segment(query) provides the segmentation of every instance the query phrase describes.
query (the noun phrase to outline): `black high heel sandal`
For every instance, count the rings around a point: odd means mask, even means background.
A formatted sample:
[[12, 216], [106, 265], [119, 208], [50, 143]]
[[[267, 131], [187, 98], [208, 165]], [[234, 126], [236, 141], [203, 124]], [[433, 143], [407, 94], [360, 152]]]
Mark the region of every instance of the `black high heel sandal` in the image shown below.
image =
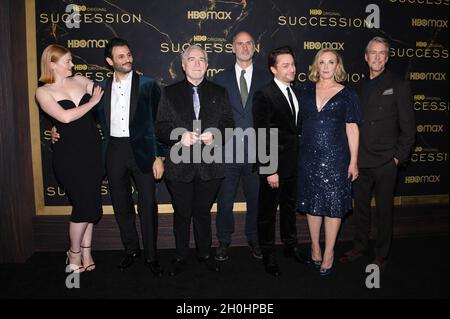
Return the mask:
[[[95, 262], [87, 266], [84, 266], [84, 271], [89, 272], [94, 271], [96, 269], [96, 265]], [[91, 249], [91, 246], [79, 246], [83, 249]]]
[[[66, 251], [66, 268], [69, 264], [70, 266], [70, 273], [79, 273], [84, 272], [84, 268], [83, 265], [79, 265], [73, 264], [70, 263], [70, 258], [69, 253], [74, 254], [80, 254], [81, 252], [81, 250], [77, 252], [75, 252], [70, 249]], [[79, 268], [74, 268], [71, 266], [75, 266]]]

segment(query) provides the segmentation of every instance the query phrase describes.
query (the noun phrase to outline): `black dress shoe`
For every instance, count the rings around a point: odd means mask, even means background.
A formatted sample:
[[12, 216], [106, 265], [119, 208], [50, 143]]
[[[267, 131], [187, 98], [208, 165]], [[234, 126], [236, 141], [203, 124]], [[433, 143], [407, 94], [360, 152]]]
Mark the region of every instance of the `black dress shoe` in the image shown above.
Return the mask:
[[180, 273], [182, 272], [186, 265], [186, 261], [183, 259], [178, 258], [174, 258], [171, 262], [170, 267], [169, 265], [168, 273], [170, 277], [176, 276]]
[[286, 257], [293, 258], [298, 262], [302, 264], [310, 264], [311, 260], [306, 255], [302, 254], [297, 246], [292, 247], [286, 246], [288, 247], [285, 247], [284, 253]]
[[277, 277], [280, 276], [280, 270], [277, 264], [271, 264], [269, 265], [265, 265], [265, 268], [266, 272], [273, 276]]
[[266, 272], [273, 276], [277, 277], [281, 274], [280, 271], [278, 264], [274, 255], [268, 255], [264, 256], [263, 257], [263, 262], [265, 269]]
[[163, 275], [163, 269], [161, 265], [160, 265], [158, 261], [152, 261], [148, 259], [147, 258], [144, 262], [145, 266], [147, 266], [156, 277], [162, 277]]
[[206, 269], [213, 272], [219, 272], [220, 270], [220, 269], [217, 263], [214, 259], [209, 256], [204, 256], [206, 257], [198, 257], [198, 260], [205, 265]]
[[228, 248], [230, 244], [228, 243], [219, 242], [219, 246], [217, 247], [215, 256], [215, 260], [220, 261], [225, 261], [229, 259], [229, 257]]
[[120, 262], [118, 266], [121, 271], [125, 270], [125, 269], [130, 267], [134, 262], [135, 260], [141, 256], [141, 253], [138, 251], [135, 252], [126, 254], [122, 261]]
[[261, 249], [257, 241], [250, 240], [249, 242], [248, 240], [248, 245], [252, 254], [253, 257], [257, 259], [262, 259], [263, 257]]

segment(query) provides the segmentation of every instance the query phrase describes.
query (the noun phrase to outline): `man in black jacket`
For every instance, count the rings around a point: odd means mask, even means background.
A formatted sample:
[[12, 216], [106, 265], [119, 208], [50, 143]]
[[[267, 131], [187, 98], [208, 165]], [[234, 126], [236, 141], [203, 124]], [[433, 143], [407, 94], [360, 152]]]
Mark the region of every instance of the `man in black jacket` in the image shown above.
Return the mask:
[[[260, 178], [258, 210], [257, 224], [259, 241], [263, 255], [263, 263], [267, 272], [275, 277], [281, 275], [275, 255], [275, 228], [277, 207], [280, 206], [280, 237], [285, 246], [285, 255], [293, 258], [297, 261], [304, 264], [309, 263], [309, 259], [300, 253], [297, 244], [296, 216], [298, 145], [301, 128], [299, 101], [294, 90], [292, 90], [291, 83], [295, 80], [296, 70], [294, 54], [290, 47], [282, 47], [272, 51], [269, 55], [268, 62], [270, 69], [274, 76], [272, 81], [254, 94], [253, 109], [254, 125], [258, 133], [258, 167]], [[278, 163], [274, 167], [273, 163], [265, 164], [261, 162], [261, 154], [271, 154], [274, 150], [277, 154]], [[266, 141], [266, 149], [261, 149], [259, 143], [264, 137]], [[265, 128], [265, 136], [261, 136], [262, 132]], [[274, 135], [278, 138], [273, 140]]]
[[169, 275], [174, 276], [182, 271], [189, 253], [190, 229], [191, 218], [193, 221], [193, 227], [198, 259], [205, 264], [207, 269], [213, 271], [219, 271], [219, 267], [210, 253], [212, 240], [210, 211], [215, 200], [224, 174], [221, 154], [216, 153], [221, 150], [224, 139], [226, 128], [233, 129], [233, 121], [230, 103], [226, 90], [222, 87], [206, 80], [204, 77], [208, 66], [207, 53], [198, 46], [193, 45], [187, 48], [182, 55], [182, 66], [187, 77], [182, 81], [166, 87], [163, 91], [157, 116], [156, 133], [160, 141], [170, 147], [170, 157], [166, 158], [165, 181], [171, 195], [174, 212], [174, 229], [176, 253], [169, 270]]
[[356, 231], [354, 239], [354, 248], [339, 259], [343, 262], [352, 261], [367, 253], [369, 244], [370, 215], [371, 211], [370, 205], [373, 192], [376, 203], [376, 232], [373, 236], [375, 240], [375, 258], [373, 262], [379, 266], [381, 270], [385, 268], [392, 238], [393, 220], [393, 198], [396, 184], [397, 170], [398, 165], [404, 163], [408, 160], [415, 138], [416, 127], [410, 86], [407, 81], [385, 69], [389, 56], [389, 43], [384, 38], [375, 37], [366, 45], [365, 59], [369, 67], [369, 77], [362, 82], [358, 91], [361, 102], [364, 121], [360, 128], [360, 141], [358, 161], [359, 177], [353, 184], [355, 206], [354, 211]]

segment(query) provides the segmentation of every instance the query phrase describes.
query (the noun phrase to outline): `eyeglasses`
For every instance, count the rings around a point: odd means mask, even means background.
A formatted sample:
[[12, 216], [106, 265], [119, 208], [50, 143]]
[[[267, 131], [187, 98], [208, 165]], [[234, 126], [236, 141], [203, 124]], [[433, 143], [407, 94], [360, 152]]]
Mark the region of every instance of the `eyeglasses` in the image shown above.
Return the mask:
[[374, 56], [378, 55], [382, 56], [386, 56], [388, 55], [388, 51], [368, 51], [368, 53], [367, 51], [368, 55]]

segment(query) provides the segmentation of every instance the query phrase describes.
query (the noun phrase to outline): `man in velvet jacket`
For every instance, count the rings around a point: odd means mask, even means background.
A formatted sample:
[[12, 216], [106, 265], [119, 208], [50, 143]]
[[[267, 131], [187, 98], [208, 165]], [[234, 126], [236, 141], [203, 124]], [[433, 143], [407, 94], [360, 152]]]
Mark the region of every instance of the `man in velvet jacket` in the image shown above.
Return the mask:
[[403, 164], [408, 161], [411, 150], [415, 140], [416, 129], [411, 90], [409, 82], [389, 71], [385, 67], [389, 57], [389, 44], [385, 38], [375, 37], [366, 45], [365, 59], [369, 68], [369, 75], [360, 85], [358, 92], [360, 97], [364, 121], [360, 128], [360, 144], [358, 158], [359, 178], [355, 181], [353, 186], [355, 207], [354, 208], [355, 228], [354, 247], [339, 259], [343, 262], [352, 261], [368, 253], [369, 247], [369, 236], [371, 208], [370, 204], [373, 193], [376, 203], [376, 218], [374, 218], [376, 231], [373, 235], [375, 242], [375, 258], [372, 262], [384, 270], [386, 266], [392, 237], [393, 221], [393, 199], [396, 185], [398, 165]]
[[141, 230], [144, 253], [144, 263], [152, 272], [156, 276], [162, 276], [163, 270], [157, 259], [156, 249], [157, 235], [157, 207], [155, 197], [155, 180], [160, 179], [164, 171], [163, 159], [164, 151], [156, 139], [154, 128], [154, 123], [160, 96], [160, 90], [155, 80], [138, 74], [132, 70], [133, 58], [127, 42], [123, 39], [113, 38], [107, 45], [105, 49], [105, 57], [107, 62], [114, 70], [114, 75], [102, 83], [104, 90], [104, 96], [97, 110], [97, 116], [103, 133], [104, 143], [103, 143], [110, 194], [115, 215], [119, 228], [126, 255], [119, 265], [120, 270], [128, 268], [141, 254], [138, 234], [135, 220], [136, 216], [132, 194], [131, 179], [133, 179], [138, 195], [137, 206], [141, 224]]
[[[207, 160], [205, 154], [214, 156], [221, 151], [225, 136], [225, 128], [233, 128], [233, 121], [231, 109], [226, 90], [222, 87], [209, 81], [204, 78], [208, 65], [206, 52], [198, 46], [193, 45], [187, 48], [182, 55], [182, 66], [186, 76], [184, 80], [164, 88], [158, 111], [156, 125], [156, 132], [160, 141], [170, 147], [170, 155], [166, 159], [165, 182], [171, 195], [174, 212], [174, 229], [176, 252], [169, 271], [169, 275], [174, 276], [183, 270], [185, 264], [189, 254], [190, 230], [191, 219], [193, 219], [194, 236], [198, 260], [205, 265], [208, 270], [218, 272], [219, 268], [210, 251], [212, 241], [211, 226], [211, 209], [216, 197], [224, 174], [221, 154], [212, 161]], [[179, 157], [180, 152], [188, 155], [183, 158]]]

